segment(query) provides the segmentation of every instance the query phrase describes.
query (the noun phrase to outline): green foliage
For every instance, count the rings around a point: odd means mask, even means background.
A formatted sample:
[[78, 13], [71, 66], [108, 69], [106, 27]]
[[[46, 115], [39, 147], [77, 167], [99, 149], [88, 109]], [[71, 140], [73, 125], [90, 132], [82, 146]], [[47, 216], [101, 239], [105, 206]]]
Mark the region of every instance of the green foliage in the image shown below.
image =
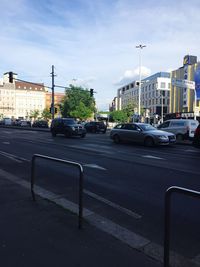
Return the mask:
[[110, 115], [113, 121], [118, 122], [127, 122], [128, 117], [127, 116], [126, 112], [125, 112], [122, 110], [118, 110], [116, 111], [112, 111]]
[[70, 84], [70, 88], [66, 90], [66, 95], [61, 106], [61, 113], [63, 117], [73, 117], [81, 119], [79, 120], [84, 120], [92, 116], [92, 115], [95, 111], [95, 103], [94, 98], [90, 96], [90, 94], [89, 90], [86, 90], [81, 87], [77, 87]]
[[130, 122], [132, 121], [132, 117], [134, 113], [134, 111], [136, 107], [136, 106], [135, 102], [131, 101], [132, 102], [129, 102], [127, 106], [122, 110], [114, 111], [110, 113], [111, 119], [112, 120], [116, 122]]
[[85, 120], [90, 117], [91, 117], [91, 113], [92, 114], [90, 109], [88, 107], [87, 108], [83, 102], [79, 102], [81, 103], [74, 109], [76, 110], [71, 111], [70, 114], [71, 117], [79, 118], [81, 120]]
[[39, 110], [32, 110], [30, 113], [30, 117], [33, 118], [34, 118], [35, 121], [38, 117], [40, 113]]
[[49, 110], [48, 108], [45, 108], [42, 113], [41, 115], [42, 119], [47, 120], [51, 119], [52, 115]]

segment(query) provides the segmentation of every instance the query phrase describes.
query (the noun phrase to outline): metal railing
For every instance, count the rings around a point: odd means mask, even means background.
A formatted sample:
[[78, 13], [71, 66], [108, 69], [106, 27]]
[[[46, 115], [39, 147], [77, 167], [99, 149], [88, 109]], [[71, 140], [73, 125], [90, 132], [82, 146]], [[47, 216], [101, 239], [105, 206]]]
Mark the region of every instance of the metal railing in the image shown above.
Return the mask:
[[171, 186], [173, 187], [168, 188], [165, 194], [165, 219], [164, 238], [164, 267], [169, 267], [170, 261], [169, 263], [170, 247], [170, 230], [171, 204], [171, 196], [173, 193], [177, 193], [200, 199], [200, 192], [184, 188], [175, 186]]
[[36, 200], [35, 197], [34, 187], [35, 179], [35, 164], [36, 158], [40, 158], [56, 162], [62, 163], [73, 166], [79, 169], [79, 203], [78, 222], [78, 226], [80, 230], [82, 227], [83, 208], [83, 169], [82, 165], [76, 162], [74, 162], [57, 158], [47, 156], [38, 154], [34, 154], [32, 158], [31, 165], [31, 189], [32, 197], [34, 201]]

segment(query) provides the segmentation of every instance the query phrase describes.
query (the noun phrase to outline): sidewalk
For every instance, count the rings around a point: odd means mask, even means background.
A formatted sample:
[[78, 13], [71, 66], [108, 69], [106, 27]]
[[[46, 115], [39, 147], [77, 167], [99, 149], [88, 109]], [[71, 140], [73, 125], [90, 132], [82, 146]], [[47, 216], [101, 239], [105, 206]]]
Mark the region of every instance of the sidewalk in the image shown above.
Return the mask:
[[0, 223], [0, 258], [2, 267], [60, 267], [64, 266], [75, 267], [138, 267], [160, 267], [163, 265], [142, 254], [107, 234], [88, 224], [84, 220], [82, 231], [77, 228], [77, 216], [51, 202], [38, 197], [36, 202], [32, 201], [30, 190], [1, 177], [0, 178], [0, 206], [1, 210]]

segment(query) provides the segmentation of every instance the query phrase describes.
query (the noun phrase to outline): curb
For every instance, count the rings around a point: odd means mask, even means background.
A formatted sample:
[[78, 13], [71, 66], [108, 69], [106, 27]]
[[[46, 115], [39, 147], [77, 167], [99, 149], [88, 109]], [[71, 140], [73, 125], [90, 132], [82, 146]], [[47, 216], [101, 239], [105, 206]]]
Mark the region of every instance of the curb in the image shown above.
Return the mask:
[[[129, 230], [110, 220], [87, 209], [84, 209], [83, 212], [84, 217], [82, 218], [90, 224], [121, 241], [126, 244], [132, 248], [137, 250], [155, 260], [159, 262], [163, 263], [163, 253], [164, 251], [162, 246], [151, 241], [140, 235]], [[50, 201], [73, 213], [78, 214], [78, 205], [58, 195], [39, 186], [35, 186], [35, 193], [42, 198]], [[170, 253], [170, 266], [179, 267], [200, 267], [199, 254], [193, 259], [189, 259], [172, 251]], [[30, 190], [30, 182], [29, 182], [5, 171], [0, 168], [0, 176], [25, 188]]]

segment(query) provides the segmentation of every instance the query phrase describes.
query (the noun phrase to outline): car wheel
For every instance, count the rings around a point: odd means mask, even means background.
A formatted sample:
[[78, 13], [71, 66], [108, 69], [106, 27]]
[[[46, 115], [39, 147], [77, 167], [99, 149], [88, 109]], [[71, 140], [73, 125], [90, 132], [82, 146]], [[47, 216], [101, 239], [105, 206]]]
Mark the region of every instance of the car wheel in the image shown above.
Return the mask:
[[83, 134], [82, 133], [81, 138], [83, 138], [87, 135], [85, 134]]
[[113, 139], [116, 144], [119, 144], [121, 141], [119, 135], [115, 135], [114, 134]]
[[104, 135], [106, 132], [106, 130], [104, 130], [103, 133]]
[[94, 127], [91, 131], [92, 133], [96, 133], [96, 129]]
[[151, 137], [147, 137], [145, 140], [144, 145], [145, 143], [145, 146], [149, 147], [153, 147], [154, 145], [154, 141]]
[[176, 140], [179, 141], [183, 141], [183, 135], [181, 134], [177, 134], [176, 136]]
[[53, 129], [51, 133], [52, 135], [52, 137], [56, 137], [56, 133]]

